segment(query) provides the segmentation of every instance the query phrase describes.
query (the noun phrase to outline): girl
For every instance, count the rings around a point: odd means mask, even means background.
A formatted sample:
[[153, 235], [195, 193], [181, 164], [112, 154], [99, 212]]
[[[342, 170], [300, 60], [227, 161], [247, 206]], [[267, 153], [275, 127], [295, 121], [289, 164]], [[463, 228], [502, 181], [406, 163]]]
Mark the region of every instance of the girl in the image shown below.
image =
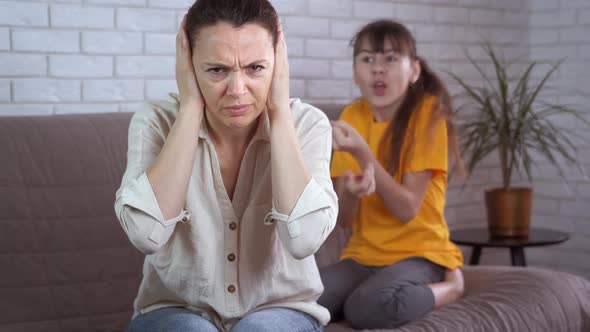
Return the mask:
[[338, 263], [321, 269], [320, 274], [326, 290], [317, 302], [329, 309], [333, 319], [343, 315], [353, 327], [361, 329], [394, 328], [421, 317], [434, 308], [453, 301], [462, 295], [463, 287], [461, 251], [449, 240], [449, 231], [444, 217], [445, 195], [447, 184], [448, 146], [458, 156], [453, 127], [450, 118], [452, 108], [448, 92], [440, 80], [417, 54], [414, 39], [406, 27], [393, 21], [383, 20], [368, 24], [358, 32], [351, 42], [354, 49], [354, 77], [363, 97], [344, 108], [339, 121], [333, 122], [333, 146], [335, 150], [331, 167], [331, 173], [339, 200], [338, 224], [346, 226], [352, 225], [352, 236]]

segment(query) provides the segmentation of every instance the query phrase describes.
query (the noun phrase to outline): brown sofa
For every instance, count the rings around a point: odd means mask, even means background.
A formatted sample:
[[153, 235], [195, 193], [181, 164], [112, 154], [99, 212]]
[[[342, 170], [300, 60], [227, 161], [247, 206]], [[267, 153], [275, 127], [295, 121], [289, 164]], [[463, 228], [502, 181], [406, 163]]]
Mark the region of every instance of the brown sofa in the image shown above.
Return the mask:
[[[131, 114], [109, 114], [62, 115], [38, 117], [0, 117], [0, 332], [52, 332], [56, 331], [95, 332], [122, 331], [131, 316], [132, 302], [136, 294], [141, 276], [142, 255], [130, 244], [115, 218], [113, 208], [114, 194], [119, 185], [125, 164], [127, 129]], [[462, 300], [434, 311], [421, 320], [394, 331], [532, 331], [537, 332], [590, 331], [590, 281], [565, 273], [533, 268], [485, 267], [466, 267], [465, 272], [467, 293]], [[337, 228], [316, 256], [320, 266], [336, 261], [340, 250], [346, 241], [347, 233]], [[350, 331], [345, 322], [328, 325], [327, 332]], [[333, 118], [340, 108], [333, 105], [323, 107]]]

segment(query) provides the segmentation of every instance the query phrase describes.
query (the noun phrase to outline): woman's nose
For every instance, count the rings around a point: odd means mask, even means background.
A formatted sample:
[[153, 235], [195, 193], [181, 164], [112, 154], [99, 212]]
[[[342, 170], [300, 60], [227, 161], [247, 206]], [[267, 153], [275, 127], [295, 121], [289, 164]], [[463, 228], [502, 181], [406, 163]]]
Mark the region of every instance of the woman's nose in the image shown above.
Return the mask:
[[230, 75], [228, 89], [228, 95], [232, 96], [233, 97], [239, 97], [245, 95], [247, 91], [246, 84], [245, 80], [241, 71], [236, 71], [238, 72], [234, 72]]

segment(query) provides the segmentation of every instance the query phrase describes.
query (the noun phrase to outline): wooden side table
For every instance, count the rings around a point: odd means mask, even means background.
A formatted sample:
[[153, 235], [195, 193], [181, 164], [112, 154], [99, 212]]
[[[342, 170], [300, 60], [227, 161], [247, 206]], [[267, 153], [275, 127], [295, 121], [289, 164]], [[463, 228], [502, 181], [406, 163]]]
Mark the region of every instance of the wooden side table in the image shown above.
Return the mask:
[[513, 266], [526, 266], [526, 261], [524, 247], [544, 246], [562, 243], [569, 239], [569, 234], [559, 231], [542, 228], [531, 228], [529, 232], [529, 236], [525, 238], [497, 237], [492, 237], [487, 228], [470, 228], [451, 231], [451, 241], [459, 245], [471, 246], [473, 249], [469, 261], [469, 265], [478, 265], [483, 247], [510, 248], [511, 262]]

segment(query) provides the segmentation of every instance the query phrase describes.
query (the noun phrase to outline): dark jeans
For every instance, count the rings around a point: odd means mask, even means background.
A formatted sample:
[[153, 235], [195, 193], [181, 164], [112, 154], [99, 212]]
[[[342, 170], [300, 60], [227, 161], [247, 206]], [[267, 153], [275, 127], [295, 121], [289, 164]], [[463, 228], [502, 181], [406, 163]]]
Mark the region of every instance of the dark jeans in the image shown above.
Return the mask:
[[419, 319], [434, 308], [434, 296], [431, 289], [426, 285], [444, 280], [445, 268], [420, 257], [413, 257], [401, 261], [389, 266], [381, 267], [364, 266], [351, 259], [347, 259], [333, 265], [320, 269], [321, 278], [325, 288], [324, 292], [317, 302], [329, 310], [333, 321], [343, 317], [356, 329], [369, 329], [394, 328], [414, 320]]

